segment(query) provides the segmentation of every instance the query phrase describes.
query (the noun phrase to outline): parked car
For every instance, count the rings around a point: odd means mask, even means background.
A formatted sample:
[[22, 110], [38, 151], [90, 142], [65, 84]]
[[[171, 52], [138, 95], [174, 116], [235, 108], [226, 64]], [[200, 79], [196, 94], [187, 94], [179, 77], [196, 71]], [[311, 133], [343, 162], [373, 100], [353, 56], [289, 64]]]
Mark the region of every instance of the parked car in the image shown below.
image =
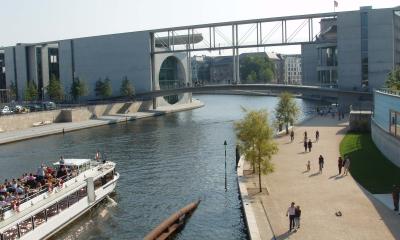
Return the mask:
[[42, 104], [44, 109], [47, 110], [55, 110], [56, 108], [56, 104], [54, 102], [50, 102], [51, 101], [47, 102], [43, 102]]
[[12, 113], [14, 112], [7, 106], [3, 106], [5, 107], [2, 107], [0, 111], [1, 115], [13, 114]]
[[38, 104], [30, 104], [25, 107], [27, 108], [31, 111], [29, 112], [33, 112], [42, 111], [43, 110], [43, 106]]

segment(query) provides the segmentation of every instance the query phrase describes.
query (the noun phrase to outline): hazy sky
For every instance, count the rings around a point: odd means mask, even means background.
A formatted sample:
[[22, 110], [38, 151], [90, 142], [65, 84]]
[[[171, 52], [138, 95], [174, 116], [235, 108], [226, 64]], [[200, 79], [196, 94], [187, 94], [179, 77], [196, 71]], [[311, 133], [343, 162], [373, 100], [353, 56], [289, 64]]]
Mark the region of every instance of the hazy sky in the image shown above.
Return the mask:
[[[134, 0], [10, 0], [0, 0], [0, 46], [9, 46], [18, 43], [30, 43], [79, 37], [162, 28], [169, 27], [237, 20], [316, 13], [333, 11], [333, 0], [282, 0], [278, 1], [256, 0], [151, 0], [144, 1]], [[393, 0], [338, 0], [339, 7], [335, 10], [339, 11], [356, 10], [361, 6], [372, 6], [376, 8], [393, 7], [400, 4]]]

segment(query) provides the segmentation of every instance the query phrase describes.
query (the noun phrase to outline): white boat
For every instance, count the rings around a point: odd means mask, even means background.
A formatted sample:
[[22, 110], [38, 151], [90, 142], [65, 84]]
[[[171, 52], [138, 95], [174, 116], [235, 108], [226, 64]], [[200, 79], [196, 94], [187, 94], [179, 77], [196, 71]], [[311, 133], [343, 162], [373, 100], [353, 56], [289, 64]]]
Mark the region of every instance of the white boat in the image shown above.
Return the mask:
[[65, 176], [65, 180], [63, 184], [57, 187], [45, 187], [38, 189], [37, 193], [21, 198], [18, 209], [10, 207], [5, 207], [0, 213], [0, 240], [28, 239], [32, 240], [49, 238], [64, 227], [78, 218], [114, 191], [119, 175], [115, 170], [115, 163], [108, 161], [100, 162], [87, 159], [64, 159], [64, 163], [57, 162], [54, 165], [56, 169], [63, 165], [69, 170], [69, 175]]

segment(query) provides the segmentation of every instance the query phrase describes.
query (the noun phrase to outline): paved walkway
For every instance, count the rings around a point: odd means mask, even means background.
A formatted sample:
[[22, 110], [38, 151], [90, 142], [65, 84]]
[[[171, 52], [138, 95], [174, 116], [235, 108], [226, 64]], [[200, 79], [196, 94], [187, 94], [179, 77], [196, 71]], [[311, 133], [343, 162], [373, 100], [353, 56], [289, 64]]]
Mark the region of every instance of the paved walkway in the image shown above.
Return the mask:
[[204, 104], [197, 100], [193, 99], [192, 103], [160, 107], [155, 110], [151, 110], [144, 112], [139, 112], [124, 114], [120, 114], [108, 115], [102, 116], [96, 119], [78, 122], [59, 123], [55, 123], [48, 125], [34, 127], [22, 130], [3, 132], [0, 133], [0, 145], [17, 141], [33, 138], [45, 136], [55, 134], [62, 134], [64, 130], [64, 132], [68, 132], [88, 128], [110, 124], [114, 124], [120, 122], [130, 121], [142, 118], [151, 117], [162, 115], [169, 113], [188, 110], [198, 108], [204, 106]]
[[[258, 193], [258, 177], [248, 174], [245, 180], [250, 199], [246, 200], [252, 205], [261, 239], [272, 239], [271, 230], [277, 239], [338, 239], [345, 240], [386, 239], [400, 239], [400, 217], [357, 184], [350, 175], [344, 177], [338, 176], [337, 159], [339, 155], [339, 144], [346, 131], [347, 122], [340, 122], [336, 119], [324, 117], [316, 117], [304, 123], [301, 127], [295, 127], [295, 141], [290, 143], [290, 137], [286, 136], [277, 139], [279, 146], [279, 152], [271, 159], [275, 165], [275, 172], [262, 178], [264, 190], [262, 194]], [[287, 209], [292, 201], [302, 207], [301, 228], [296, 232], [288, 233], [288, 219], [285, 215]], [[315, 132], [318, 128], [320, 132], [320, 141], [313, 144], [312, 152], [305, 153], [302, 141], [304, 131], [307, 130], [309, 138], [315, 141]], [[318, 173], [318, 158], [321, 153], [325, 159], [325, 164], [322, 175]], [[309, 159], [311, 163], [311, 172], [306, 172], [306, 164]], [[334, 216], [337, 211], [343, 212], [341, 217]], [[269, 228], [268, 219], [271, 226]]]

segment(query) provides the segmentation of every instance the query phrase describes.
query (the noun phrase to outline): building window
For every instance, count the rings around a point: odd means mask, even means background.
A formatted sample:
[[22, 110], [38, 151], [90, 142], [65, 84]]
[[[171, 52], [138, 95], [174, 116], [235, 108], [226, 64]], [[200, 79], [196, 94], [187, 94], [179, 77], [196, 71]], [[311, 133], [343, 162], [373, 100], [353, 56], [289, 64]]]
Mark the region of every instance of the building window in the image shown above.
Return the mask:
[[361, 12], [361, 66], [362, 64], [361, 73], [361, 86], [364, 87], [368, 87], [369, 84], [368, 79], [368, 13], [366, 12]]
[[390, 125], [389, 132], [394, 136], [398, 138], [400, 138], [400, 112], [395, 112], [397, 111], [390, 110]]

